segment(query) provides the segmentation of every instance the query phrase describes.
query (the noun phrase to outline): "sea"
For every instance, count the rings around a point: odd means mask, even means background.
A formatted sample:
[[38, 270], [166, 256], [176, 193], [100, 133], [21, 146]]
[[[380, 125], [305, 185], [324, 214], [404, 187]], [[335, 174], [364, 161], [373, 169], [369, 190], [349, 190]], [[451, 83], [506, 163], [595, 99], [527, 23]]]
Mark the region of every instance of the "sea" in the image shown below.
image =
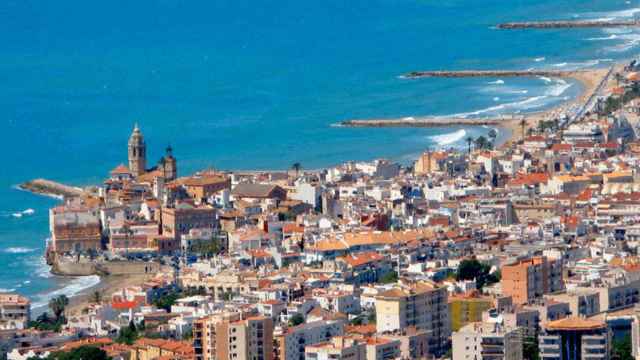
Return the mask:
[[49, 234], [48, 209], [60, 201], [18, 190], [15, 185], [30, 179], [43, 177], [79, 186], [100, 183], [117, 164], [126, 162], [126, 141], [136, 121], [145, 135], [151, 165], [172, 145], [182, 175], [206, 168], [225, 169], [286, 169], [296, 162], [309, 169], [335, 165], [348, 160], [371, 160], [382, 157], [408, 164], [427, 148], [465, 147], [465, 137], [487, 134], [489, 128], [385, 129], [341, 128], [329, 125], [346, 119], [415, 117], [428, 115], [487, 116], [544, 110], [579, 95], [582, 85], [568, 80], [540, 78], [520, 79], [405, 79], [401, 75], [414, 70], [509, 69], [575, 69], [611, 66], [612, 62], [633, 59], [640, 51], [640, 29], [496, 30], [496, 23], [511, 21], [569, 19], [629, 19], [640, 15], [640, 1], [610, 0], [334, 0], [312, 1], [217, 0], [61, 1], [7, 0], [0, 2], [0, 196], [0, 291], [13, 291], [29, 296], [36, 307], [46, 306], [48, 299], [59, 294], [73, 295], [98, 283], [96, 276], [68, 278], [52, 276], [42, 257]]

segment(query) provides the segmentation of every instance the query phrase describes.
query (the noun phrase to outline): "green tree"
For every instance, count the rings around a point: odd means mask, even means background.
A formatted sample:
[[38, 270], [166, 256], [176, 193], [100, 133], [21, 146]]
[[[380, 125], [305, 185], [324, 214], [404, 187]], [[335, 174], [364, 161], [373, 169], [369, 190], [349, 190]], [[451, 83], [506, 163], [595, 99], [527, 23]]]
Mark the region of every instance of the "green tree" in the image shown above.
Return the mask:
[[485, 285], [489, 285], [497, 282], [500, 280], [500, 276], [499, 272], [490, 274], [491, 269], [489, 265], [481, 263], [475, 259], [465, 259], [459, 265], [456, 276], [456, 280], [476, 280], [477, 289], [482, 289]]
[[133, 344], [138, 337], [138, 332], [136, 327], [132, 320], [129, 325], [120, 329], [116, 342], [129, 345]]
[[93, 292], [91, 296], [91, 301], [94, 303], [98, 304], [102, 303], [102, 293], [98, 290], [97, 290]]
[[296, 162], [292, 165], [291, 169], [295, 171], [296, 177], [299, 175], [299, 171], [300, 171], [302, 167], [300, 163], [299, 162]]
[[620, 340], [614, 340], [612, 347], [612, 359], [619, 360], [633, 360], [632, 351], [631, 338], [628, 334], [624, 339]]
[[380, 283], [387, 284], [394, 283], [398, 281], [398, 275], [396, 271], [389, 271], [383, 275], [379, 280]]
[[152, 302], [157, 307], [166, 311], [169, 312], [171, 311], [171, 306], [175, 304], [177, 299], [179, 299], [180, 295], [175, 291], [171, 291], [165, 295], [160, 297]]
[[522, 345], [523, 353], [523, 359], [528, 360], [540, 360], [539, 352], [538, 341], [537, 337], [524, 337], [523, 340], [523, 347]]
[[69, 300], [66, 295], [60, 295], [60, 296], [53, 298], [49, 301], [49, 307], [52, 311], [56, 319], [60, 319], [62, 315], [63, 315], [67, 305], [69, 304]]
[[67, 352], [56, 352], [49, 355], [45, 360], [89, 360], [87, 359], [96, 360], [109, 360], [111, 359], [104, 350], [94, 346], [84, 345]]
[[297, 313], [289, 319], [288, 325], [291, 327], [293, 327], [301, 324], [304, 323], [305, 320], [302, 314], [298, 313]]
[[474, 139], [470, 136], [466, 138], [467, 143], [468, 147], [468, 154], [472, 153], [471, 152], [471, 146], [474, 141]]

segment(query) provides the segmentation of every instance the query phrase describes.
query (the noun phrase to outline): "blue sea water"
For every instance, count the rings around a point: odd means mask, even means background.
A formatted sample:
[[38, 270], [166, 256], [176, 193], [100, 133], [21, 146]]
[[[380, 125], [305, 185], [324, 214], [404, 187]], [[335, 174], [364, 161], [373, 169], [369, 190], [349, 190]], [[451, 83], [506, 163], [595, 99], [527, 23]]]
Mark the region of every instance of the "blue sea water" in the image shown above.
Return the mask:
[[41, 257], [48, 234], [47, 209], [57, 201], [16, 190], [14, 185], [39, 176], [79, 185], [100, 182], [115, 165], [126, 161], [126, 141], [134, 122], [139, 122], [147, 141], [151, 162], [160, 157], [165, 146], [171, 143], [183, 174], [206, 167], [257, 169], [285, 168], [295, 161], [310, 169], [351, 160], [364, 160], [382, 157], [408, 162], [427, 147], [460, 146], [466, 137], [486, 133], [486, 128], [416, 129], [352, 129], [329, 127], [331, 123], [346, 119], [444, 115], [478, 116], [545, 109], [577, 95], [581, 85], [546, 79], [401, 79], [400, 74], [415, 70], [462, 69], [569, 69], [604, 66], [636, 55], [640, 44], [640, 30], [596, 29], [524, 31], [500, 31], [491, 27], [500, 22], [537, 19], [624, 18], [640, 15], [639, 1], [597, 0], [474, 0], [264, 1], [181, 1], [175, 0], [90, 2], [74, 0], [51, 2], [19, 0], [0, 3], [0, 149], [4, 155], [0, 179], [0, 288], [24, 293], [43, 305], [52, 294], [72, 294], [95, 282], [95, 278], [63, 279], [49, 275]]

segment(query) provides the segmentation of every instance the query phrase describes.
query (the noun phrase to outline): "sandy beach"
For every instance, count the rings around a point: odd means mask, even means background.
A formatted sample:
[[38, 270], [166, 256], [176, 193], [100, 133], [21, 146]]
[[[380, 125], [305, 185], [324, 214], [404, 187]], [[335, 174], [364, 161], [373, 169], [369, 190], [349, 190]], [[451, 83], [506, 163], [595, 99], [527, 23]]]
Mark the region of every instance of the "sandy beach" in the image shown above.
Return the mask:
[[[526, 122], [525, 131], [525, 137], [528, 128], [536, 128], [539, 121], [547, 120], [551, 120], [558, 117], [572, 107], [580, 106], [586, 103], [591, 96], [597, 89], [601, 82], [608, 73], [609, 68], [604, 69], [599, 69], [575, 71], [571, 73], [568, 77], [576, 80], [582, 85], [582, 91], [577, 97], [553, 108], [543, 111], [520, 115], [513, 116], [513, 119], [505, 119], [499, 126], [507, 130], [511, 134], [501, 145], [507, 145], [512, 142], [521, 140], [522, 136], [522, 129], [520, 123], [523, 118]], [[605, 89], [610, 89], [615, 86], [615, 80], [612, 75], [605, 86]], [[612, 73], [620, 71], [623, 65], [616, 64]]]
[[87, 306], [87, 305], [93, 302], [94, 294], [97, 290], [101, 295], [102, 301], [108, 301], [113, 293], [122, 288], [130, 286], [138, 286], [153, 278], [154, 274], [141, 274], [139, 275], [116, 275], [101, 277], [100, 281], [97, 285], [88, 288], [70, 298], [68, 307], [66, 312], [68, 316], [79, 315]]

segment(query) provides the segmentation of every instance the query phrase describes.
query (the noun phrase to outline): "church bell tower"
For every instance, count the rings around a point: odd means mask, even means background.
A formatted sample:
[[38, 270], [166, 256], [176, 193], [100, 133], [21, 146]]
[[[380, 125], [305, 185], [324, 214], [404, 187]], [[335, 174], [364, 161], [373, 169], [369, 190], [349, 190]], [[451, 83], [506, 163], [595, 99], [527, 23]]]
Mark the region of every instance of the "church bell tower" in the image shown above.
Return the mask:
[[145, 173], [146, 165], [146, 145], [142, 134], [137, 124], [135, 124], [133, 131], [129, 139], [128, 144], [128, 158], [129, 168], [133, 175], [137, 177]]

